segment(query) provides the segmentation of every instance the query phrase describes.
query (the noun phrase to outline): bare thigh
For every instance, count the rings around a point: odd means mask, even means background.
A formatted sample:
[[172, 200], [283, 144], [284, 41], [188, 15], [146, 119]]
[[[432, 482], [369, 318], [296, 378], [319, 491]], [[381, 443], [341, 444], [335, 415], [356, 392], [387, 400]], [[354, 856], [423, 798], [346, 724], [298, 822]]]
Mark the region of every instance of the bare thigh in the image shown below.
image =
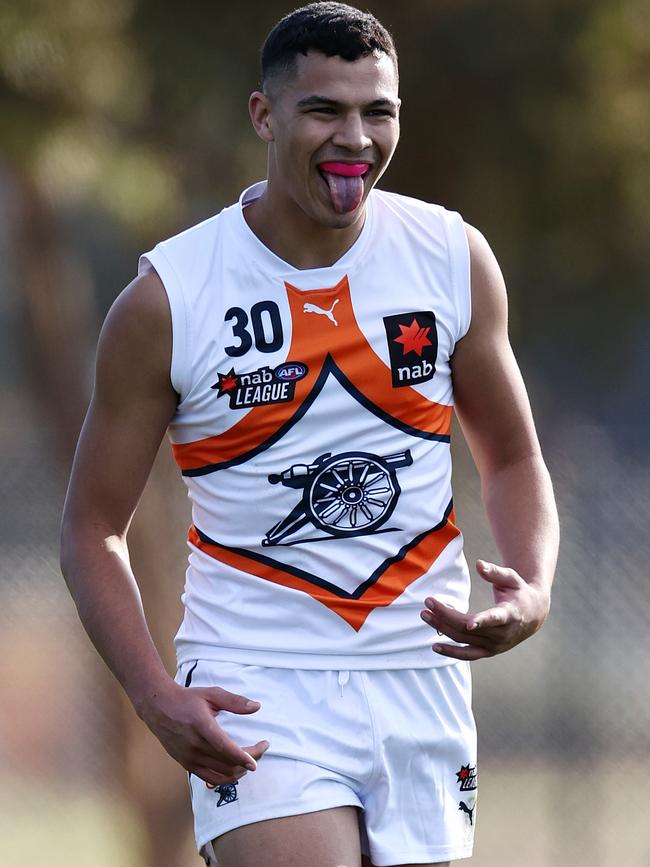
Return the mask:
[[[436, 862], [435, 864], [403, 865], [394, 865], [394, 867], [450, 867], [450, 862]], [[362, 867], [373, 867], [372, 863], [366, 856], [362, 856]]]
[[361, 859], [357, 807], [345, 806], [316, 812], [264, 821], [246, 825], [228, 832], [212, 841], [219, 867], [306, 867], [361, 867]]

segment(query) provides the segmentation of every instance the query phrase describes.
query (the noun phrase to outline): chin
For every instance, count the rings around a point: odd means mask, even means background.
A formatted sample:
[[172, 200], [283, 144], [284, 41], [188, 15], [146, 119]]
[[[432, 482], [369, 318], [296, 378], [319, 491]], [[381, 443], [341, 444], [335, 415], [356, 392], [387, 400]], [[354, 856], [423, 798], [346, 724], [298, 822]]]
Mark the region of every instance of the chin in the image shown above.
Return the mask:
[[353, 211], [341, 214], [329, 209], [322, 209], [318, 215], [317, 221], [327, 228], [336, 229], [345, 229], [349, 228], [362, 217], [365, 207], [365, 201], [362, 201], [360, 205]]

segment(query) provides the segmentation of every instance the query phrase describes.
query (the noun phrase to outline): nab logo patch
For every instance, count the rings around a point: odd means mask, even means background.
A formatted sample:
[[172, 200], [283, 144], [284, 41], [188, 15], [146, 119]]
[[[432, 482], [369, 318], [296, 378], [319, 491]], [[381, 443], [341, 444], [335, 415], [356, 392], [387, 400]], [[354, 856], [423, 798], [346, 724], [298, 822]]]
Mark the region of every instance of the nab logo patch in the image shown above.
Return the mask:
[[296, 382], [306, 376], [308, 371], [307, 365], [300, 362], [286, 362], [273, 369], [265, 366], [248, 373], [237, 374], [232, 367], [226, 374], [218, 372], [218, 382], [210, 387], [218, 391], [217, 397], [228, 396], [230, 409], [241, 409], [286, 402], [294, 400]]
[[477, 767], [469, 765], [461, 766], [460, 771], [456, 772], [457, 780], [460, 787], [460, 791], [472, 791], [477, 789]]
[[432, 379], [434, 375], [438, 344], [435, 314], [429, 310], [384, 317], [391, 367], [393, 388], [404, 387], [424, 382]]

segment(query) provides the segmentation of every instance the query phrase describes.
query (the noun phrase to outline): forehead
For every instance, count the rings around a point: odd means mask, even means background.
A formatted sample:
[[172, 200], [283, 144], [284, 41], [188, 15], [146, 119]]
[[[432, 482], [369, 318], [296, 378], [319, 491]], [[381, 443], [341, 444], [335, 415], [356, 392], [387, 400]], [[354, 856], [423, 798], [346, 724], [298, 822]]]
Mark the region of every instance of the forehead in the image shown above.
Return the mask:
[[380, 99], [396, 100], [398, 92], [398, 76], [394, 61], [384, 52], [363, 56], [354, 61], [347, 61], [339, 56], [328, 57], [320, 52], [311, 51], [306, 55], [297, 55], [295, 68], [287, 77], [282, 87], [283, 94], [296, 101], [312, 95], [316, 94], [341, 102], [357, 101], [370, 102]]

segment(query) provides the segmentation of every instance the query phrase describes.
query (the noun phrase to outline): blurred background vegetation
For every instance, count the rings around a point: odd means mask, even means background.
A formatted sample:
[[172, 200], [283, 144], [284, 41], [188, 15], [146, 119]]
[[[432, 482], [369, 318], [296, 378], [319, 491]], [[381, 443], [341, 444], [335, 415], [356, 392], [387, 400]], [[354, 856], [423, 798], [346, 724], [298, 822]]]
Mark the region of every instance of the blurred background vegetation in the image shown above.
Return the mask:
[[[474, 666], [482, 774], [476, 867], [650, 867], [650, 839], [644, 805], [650, 761], [650, 590], [648, 581], [650, 496], [649, 303], [650, 242], [650, 6], [646, 0], [369, 0], [363, 3], [393, 30], [401, 56], [402, 142], [381, 186], [456, 208], [489, 237], [510, 288], [512, 339], [529, 385], [541, 437], [558, 492], [564, 536], [552, 618], [540, 634], [510, 655]], [[134, 277], [139, 252], [234, 201], [243, 186], [264, 176], [265, 155], [249, 124], [245, 101], [257, 82], [258, 49], [267, 31], [294, 4], [272, 0], [225, 4], [193, 0], [184, 5], [161, 0], [2, 0], [0, 7], [0, 616], [0, 832], [3, 864], [18, 867], [40, 858], [65, 867], [174, 867], [200, 863], [193, 849], [184, 775], [140, 724], [85, 638], [57, 568], [58, 523], [71, 456], [92, 384], [93, 353], [99, 325], [114, 296]], [[172, 671], [171, 637], [180, 619], [188, 509], [164, 445], [131, 533], [133, 558], [156, 641]], [[471, 556], [495, 556], [480, 506], [476, 475], [459, 437], [455, 450], [457, 507]], [[484, 588], [476, 587], [474, 606], [485, 600]]]

